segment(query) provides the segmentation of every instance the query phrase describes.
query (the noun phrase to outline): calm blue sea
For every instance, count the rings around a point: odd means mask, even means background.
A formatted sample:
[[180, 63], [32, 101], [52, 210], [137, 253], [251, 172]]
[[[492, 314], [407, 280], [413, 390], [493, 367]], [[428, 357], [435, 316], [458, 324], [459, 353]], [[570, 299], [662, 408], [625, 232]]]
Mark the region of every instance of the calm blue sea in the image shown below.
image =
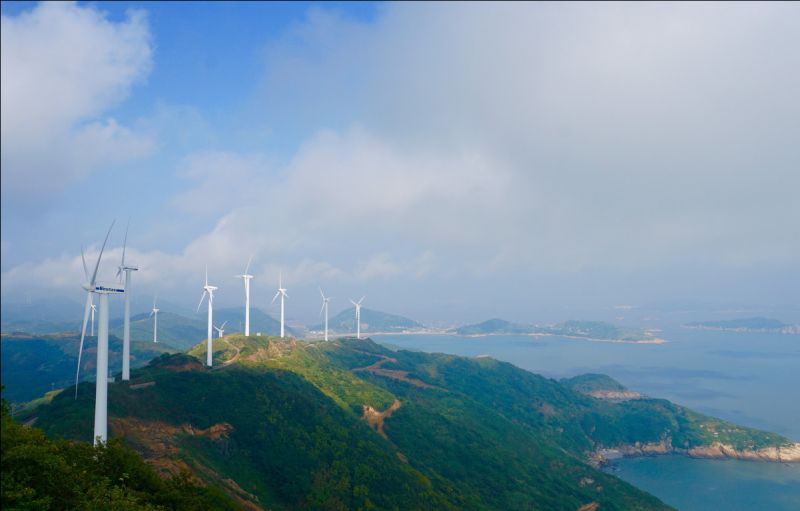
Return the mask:
[[[670, 342], [661, 345], [605, 343], [553, 337], [503, 336], [473, 337], [434, 335], [396, 335], [376, 336], [374, 340], [407, 349], [472, 356], [488, 355], [537, 373], [556, 378], [591, 372], [607, 373], [629, 388], [654, 397], [665, 398], [704, 413], [745, 425], [770, 430], [800, 442], [800, 336], [706, 331], [672, 328], [659, 334]], [[736, 461], [697, 460], [674, 456], [620, 460], [616, 465], [617, 475], [682, 510], [800, 510], [800, 466]]]

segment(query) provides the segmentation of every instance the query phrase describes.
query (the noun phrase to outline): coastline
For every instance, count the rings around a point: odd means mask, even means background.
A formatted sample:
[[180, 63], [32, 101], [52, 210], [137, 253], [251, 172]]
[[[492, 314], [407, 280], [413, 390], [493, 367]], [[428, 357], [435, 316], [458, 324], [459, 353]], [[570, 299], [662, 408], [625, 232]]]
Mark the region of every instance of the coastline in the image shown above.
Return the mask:
[[615, 459], [631, 457], [646, 457], [668, 455], [677, 455], [699, 459], [730, 459], [778, 463], [800, 463], [800, 443], [794, 443], [776, 447], [767, 447], [753, 450], [749, 449], [738, 450], [734, 446], [717, 442], [710, 445], [690, 448], [678, 448], [664, 442], [617, 446], [613, 448], [602, 448], [588, 455], [588, 463], [596, 468], [609, 464]]

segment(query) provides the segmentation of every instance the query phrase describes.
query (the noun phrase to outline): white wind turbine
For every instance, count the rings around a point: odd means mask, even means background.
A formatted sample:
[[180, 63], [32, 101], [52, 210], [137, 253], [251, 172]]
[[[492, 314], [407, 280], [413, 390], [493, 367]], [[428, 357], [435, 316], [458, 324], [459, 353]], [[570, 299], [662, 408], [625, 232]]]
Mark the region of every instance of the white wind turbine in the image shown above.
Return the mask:
[[324, 340], [328, 342], [328, 316], [329, 302], [332, 297], [326, 297], [320, 287], [319, 290], [323, 300], [320, 312], [321, 315], [324, 309], [325, 314], [324, 331]]
[[280, 328], [280, 337], [284, 339], [284, 300], [288, 296], [286, 292], [288, 290], [282, 287], [282, 272], [279, 276], [279, 286], [278, 290], [271, 303], [274, 303], [276, 299], [280, 296], [281, 298]]
[[226, 320], [220, 327], [213, 327], [217, 330], [218, 334], [218, 338], [220, 338], [224, 337], [224, 328], [227, 322]]
[[219, 288], [208, 285], [208, 279], [207, 266], [206, 268], [206, 273], [204, 291], [197, 309], [198, 312], [206, 296], [208, 296], [208, 315], [207, 338], [207, 366], [212, 366], [212, 343], [213, 311], [213, 292]]
[[248, 274], [249, 267], [252, 260], [252, 255], [248, 261], [248, 262], [244, 273], [235, 277], [238, 278], [242, 278], [244, 282], [245, 294], [245, 335], [249, 337], [250, 333], [249, 327], [250, 325], [249, 319], [250, 311], [250, 281], [253, 277], [253, 275]]
[[154, 317], [153, 342], [157, 344], [157, 319], [159, 310], [156, 306], [157, 294], [154, 298], [154, 302], [153, 307], [150, 314], [150, 317]]
[[91, 327], [90, 336], [94, 337], [95, 314], [96, 310], [96, 306], [93, 302], [91, 305]]
[[75, 395], [77, 400], [78, 383], [80, 375], [81, 361], [86, 328], [92, 304], [92, 293], [99, 294], [99, 319], [97, 345], [95, 409], [94, 420], [94, 444], [107, 441], [108, 343], [108, 294], [125, 293], [121, 285], [97, 283], [96, 279], [100, 261], [114, 222], [112, 222], [103, 244], [93, 272], [90, 279], [83, 252], [81, 251], [86, 282], [81, 286], [87, 291], [87, 295], [80, 343], [79, 348]]
[[126, 266], [125, 262], [125, 258], [129, 221], [125, 233], [121, 263], [117, 272], [117, 277], [121, 279], [121, 274], [125, 272], [125, 279], [124, 283], [126, 292], [124, 299], [124, 315], [123, 338], [122, 373], [122, 381], [130, 381], [130, 297], [131, 271], [138, 271], [138, 267]]
[[361, 309], [361, 305], [365, 297], [366, 296], [362, 296], [358, 302], [354, 302], [351, 298], [351, 302], [355, 307], [356, 318], [357, 334], [357, 339], [360, 339], [360, 323]]

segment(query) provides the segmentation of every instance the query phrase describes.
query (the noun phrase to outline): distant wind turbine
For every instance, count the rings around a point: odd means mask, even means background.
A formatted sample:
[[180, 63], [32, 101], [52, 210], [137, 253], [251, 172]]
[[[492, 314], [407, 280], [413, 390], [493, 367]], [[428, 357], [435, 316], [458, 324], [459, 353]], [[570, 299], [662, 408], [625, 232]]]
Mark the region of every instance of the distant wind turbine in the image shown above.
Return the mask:
[[366, 296], [362, 296], [358, 302], [354, 302], [351, 298], [351, 302], [355, 307], [356, 318], [357, 334], [357, 339], [360, 339], [360, 323], [361, 309], [361, 305], [365, 297]]
[[274, 303], [276, 299], [280, 296], [281, 297], [280, 330], [280, 337], [284, 339], [284, 300], [288, 296], [286, 292], [288, 290], [282, 287], [282, 271], [279, 275], [279, 286], [278, 290], [271, 303]]
[[224, 337], [224, 328], [227, 322], [226, 320], [220, 327], [213, 327], [217, 330], [218, 334], [218, 338], [220, 338]]
[[117, 272], [117, 277], [121, 279], [121, 274], [125, 272], [125, 280], [124, 315], [123, 338], [122, 373], [122, 381], [130, 381], [130, 303], [131, 281], [131, 271], [138, 271], [138, 268], [133, 266], [126, 266], [125, 262], [125, 258], [128, 230], [130, 219], [126, 228], [121, 262]]
[[125, 292], [120, 284], [112, 284], [98, 283], [96, 279], [100, 262], [114, 222], [112, 222], [100, 251], [93, 273], [90, 278], [83, 251], [81, 253], [86, 281], [82, 287], [87, 291], [87, 295], [81, 337], [79, 346], [78, 365], [76, 372], [76, 381], [75, 398], [77, 399], [78, 384], [79, 380], [83, 347], [87, 324], [92, 304], [92, 293], [99, 294], [99, 318], [97, 348], [96, 375], [96, 389], [93, 439], [95, 444], [107, 442], [107, 403], [108, 381], [108, 330], [109, 324], [108, 295], [112, 293], [117, 294]]
[[157, 295], [154, 298], [153, 307], [150, 314], [150, 317], [154, 317], [153, 342], [157, 344], [157, 320], [159, 309], [156, 307]]
[[252, 260], [252, 255], [249, 259], [244, 273], [235, 277], [242, 278], [244, 282], [245, 294], [245, 335], [248, 336], [250, 335], [250, 330], [249, 328], [250, 324], [249, 320], [250, 314], [250, 281], [253, 277], [253, 275], [248, 274], [249, 267]]
[[207, 266], [206, 271], [204, 291], [197, 309], [198, 312], [206, 296], [208, 296], [208, 314], [207, 337], [207, 366], [212, 366], [212, 338], [213, 316], [213, 292], [219, 288], [208, 285], [208, 277]]
[[329, 302], [332, 297], [326, 297], [320, 287], [319, 291], [322, 297], [322, 307], [320, 311], [321, 315], [324, 309], [325, 314], [324, 331], [324, 340], [328, 342], [328, 316]]

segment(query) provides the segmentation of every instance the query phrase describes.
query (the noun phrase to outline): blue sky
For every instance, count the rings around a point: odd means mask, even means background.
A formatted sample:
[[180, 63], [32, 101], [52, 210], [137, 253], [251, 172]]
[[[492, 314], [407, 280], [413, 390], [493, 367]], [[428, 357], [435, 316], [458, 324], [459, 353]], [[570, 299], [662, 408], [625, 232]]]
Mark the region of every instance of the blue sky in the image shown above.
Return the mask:
[[[284, 271], [297, 318], [312, 320], [318, 310], [316, 287], [322, 285], [345, 306], [347, 296], [369, 295], [364, 305], [409, 314], [424, 320], [464, 321], [497, 315], [531, 321], [569, 315], [564, 309], [662, 301], [800, 305], [799, 150], [800, 30], [797, 4], [618, 4], [136, 3], [7, 3], [2, 3], [2, 297], [11, 301], [26, 293], [81, 297], [80, 246], [96, 247], [110, 221], [131, 219], [131, 255], [142, 268], [136, 280], [143, 295], [159, 294], [179, 303], [193, 302], [206, 263], [220, 288], [220, 303], [237, 304], [242, 290], [232, 277], [253, 253], [255, 305], [268, 309], [278, 271]], [[105, 273], [113, 274], [124, 227], [116, 227]]]

